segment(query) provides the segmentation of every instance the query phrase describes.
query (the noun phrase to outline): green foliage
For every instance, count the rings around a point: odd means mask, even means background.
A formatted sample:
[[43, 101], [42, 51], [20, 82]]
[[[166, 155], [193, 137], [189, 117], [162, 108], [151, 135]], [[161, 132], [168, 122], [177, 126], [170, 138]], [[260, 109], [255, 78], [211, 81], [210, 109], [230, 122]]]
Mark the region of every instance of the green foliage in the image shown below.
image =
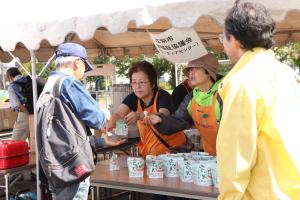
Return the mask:
[[[55, 64], [53, 63], [51, 63], [43, 73], [41, 76], [42, 77], [46, 79], [47, 79], [50, 73], [56, 69]], [[38, 75], [45, 65], [46, 63], [41, 62], [37, 62], [36, 65], [36, 74]], [[31, 65], [31, 63], [30, 62], [28, 63], [22, 63], [23, 65], [30, 74], [32, 73], [31, 68], [32, 70]], [[24, 68], [19, 67], [20, 70], [23, 76], [24, 75], [25, 77], [26, 73], [25, 70], [22, 69]]]
[[171, 77], [168, 83], [169, 84], [161, 84], [162, 88], [167, 89], [170, 87], [174, 87], [175, 85], [175, 73], [174, 68], [175, 70], [175, 65], [172, 63], [163, 58], [158, 54], [155, 54], [152, 58], [147, 58], [143, 55], [137, 56], [139, 57], [134, 57], [132, 58], [127, 55], [126, 54], [123, 58], [107, 57], [99, 56], [101, 57], [96, 57], [94, 61], [94, 64], [103, 64], [108, 63], [116, 65], [117, 70], [116, 72], [118, 77], [127, 77], [128, 75], [128, 71], [132, 64], [141, 61], [146, 60], [153, 64], [157, 71], [158, 75], [158, 77], [160, 77], [164, 75], [164, 73], [168, 73]]
[[[169, 90], [175, 87], [175, 64], [172, 63], [161, 57], [159, 53], [150, 58], [146, 58], [143, 54], [137, 57], [132, 58], [127, 55], [120, 59], [119, 58], [103, 56], [97, 57], [95, 58], [94, 63], [97, 64], [111, 63], [117, 66], [117, 76], [122, 77], [127, 77], [130, 66], [134, 63], [139, 61], [146, 60], [152, 63], [156, 68], [158, 75], [159, 80], [160, 78], [159, 85], [160, 87]], [[277, 59], [285, 63], [294, 68], [300, 68], [300, 43], [291, 41], [286, 44], [280, 47], [274, 47], [273, 49], [275, 53]], [[221, 65], [219, 71], [220, 74], [225, 75], [229, 72], [232, 67], [232, 64], [226, 63]], [[209, 52], [214, 54], [218, 60], [229, 60], [225, 52], [214, 52], [210, 49]], [[166, 83], [160, 79], [165, 73], [168, 73], [171, 77], [168, 83]], [[91, 82], [95, 81], [96, 77], [91, 77], [87, 80]], [[178, 67], [178, 73], [183, 67], [183, 65]]]
[[300, 42], [290, 41], [284, 45], [280, 47], [274, 47], [273, 49], [275, 53], [276, 58], [280, 61], [287, 64], [288, 65], [295, 69], [298, 68], [300, 68]]
[[128, 73], [129, 69], [133, 63], [139, 62], [140, 61], [145, 60], [145, 56], [143, 55], [137, 56], [139, 57], [134, 57], [132, 58], [127, 55], [126, 55], [121, 59], [116, 59], [116, 58], [111, 60], [111, 63], [117, 66], [117, 70], [116, 72], [119, 77], [128, 77]]
[[133, 63], [144, 60], [145, 58], [144, 54], [137, 57], [132, 58], [127, 55], [126, 55], [122, 58], [111, 57], [103, 56], [99, 56], [95, 58], [93, 63], [96, 64], [113, 64], [117, 66], [117, 70], [116, 72], [118, 77], [127, 77], [128, 75], [128, 70]]
[[[159, 77], [163, 76], [166, 72], [167, 73], [170, 75], [170, 79], [168, 83], [173, 89], [175, 86], [175, 64], [170, 62], [167, 60], [161, 57], [158, 53], [153, 56], [155, 57], [152, 57], [152, 61], [151, 63], [155, 66]], [[169, 89], [168, 87], [164, 88], [164, 87], [161, 88], [168, 89]]]
[[[228, 63], [221, 63], [220, 66], [219, 70], [219, 74], [223, 75], [224, 76], [228, 73], [233, 66], [232, 64]], [[209, 50], [209, 52], [214, 54], [219, 61], [222, 60], [228, 60], [228, 57], [224, 51], [220, 52], [214, 52], [211, 50]]]
[[228, 60], [228, 57], [224, 51], [220, 52], [214, 52], [213, 50], [209, 49], [208, 52], [214, 54], [218, 60]]
[[159, 81], [159, 85], [158, 83], [159, 88], [161, 88], [168, 91], [171, 90], [172, 90], [172, 86], [167, 82], [163, 81]]
[[93, 63], [96, 64], [102, 64], [109, 63], [110, 59], [110, 57], [106, 56], [98, 56], [94, 59]]

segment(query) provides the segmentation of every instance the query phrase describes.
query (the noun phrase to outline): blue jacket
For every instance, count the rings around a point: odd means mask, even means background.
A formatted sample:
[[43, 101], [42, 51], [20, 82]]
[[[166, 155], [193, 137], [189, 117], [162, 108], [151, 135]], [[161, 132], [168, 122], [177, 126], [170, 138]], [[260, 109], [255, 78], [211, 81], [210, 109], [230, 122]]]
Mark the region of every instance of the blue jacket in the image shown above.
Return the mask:
[[[70, 106], [70, 107], [74, 112], [77, 117], [88, 127], [96, 129], [100, 129], [106, 122], [106, 118], [104, 112], [100, 110], [99, 105], [92, 97], [88, 91], [80, 81], [71, 76], [64, 79], [60, 88], [60, 97], [63, 102]], [[50, 75], [50, 77], [56, 75], [62, 76], [65, 75], [61, 72], [54, 71]]]
[[23, 105], [26, 103], [26, 99], [22, 94], [22, 89], [21, 85], [17, 84], [16, 82], [20, 83], [24, 83], [25, 85], [27, 78], [20, 75], [19, 75], [14, 78], [14, 82], [10, 83], [8, 87], [8, 91], [10, 100], [11, 106], [14, 112], [19, 112], [18, 107], [18, 106]]

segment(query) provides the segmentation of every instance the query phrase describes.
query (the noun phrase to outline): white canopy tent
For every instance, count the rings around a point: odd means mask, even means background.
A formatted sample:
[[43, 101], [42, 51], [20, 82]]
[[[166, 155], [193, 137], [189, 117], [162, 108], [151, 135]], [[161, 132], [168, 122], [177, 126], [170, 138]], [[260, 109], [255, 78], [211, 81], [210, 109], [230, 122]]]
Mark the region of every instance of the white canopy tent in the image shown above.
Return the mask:
[[[162, 32], [172, 27], [194, 27], [206, 47], [209, 47], [217, 51], [222, 50], [222, 46], [218, 40], [218, 34], [222, 32], [222, 24], [228, 10], [233, 4], [234, 0], [134, 0], [124, 1], [120, 0], [102, 1], [97, 0], [77, 1], [58, 1], [60, 0], [46, 1], [31, 0], [25, 1], [13, 0], [3, 3], [0, 15], [2, 20], [0, 30], [0, 47], [3, 49], [0, 52], [0, 60], [3, 62], [8, 62], [12, 59], [5, 51], [11, 51], [24, 62], [30, 60], [30, 55], [27, 49], [36, 50], [36, 56], [39, 61], [46, 61], [53, 53], [57, 45], [65, 41], [71, 41], [83, 44], [88, 50], [89, 57], [92, 59], [98, 55], [112, 55], [121, 57], [125, 54], [133, 56], [143, 53], [147, 55], [154, 54], [156, 50], [147, 32], [148, 31], [156, 33]], [[292, 39], [300, 41], [300, 1], [296, 0], [251, 0], [260, 2], [269, 8], [277, 22], [276, 26], [277, 28], [274, 38], [278, 46]]]
[[[127, 53], [137, 54], [140, 53], [153, 54], [155, 50], [146, 30], [153, 32], [161, 32], [173, 27], [194, 27], [205, 45], [219, 51], [222, 47], [218, 40], [218, 34], [222, 32], [222, 25], [228, 9], [233, 6], [234, 0], [130, 0], [126, 1], [122, 0], [112, 0], [108, 1], [92, 0], [81, 1], [77, 0], [69, 1], [54, 0], [50, 1], [30, 0], [25, 1], [11, 0], [2, 2], [0, 16], [1, 21], [0, 32], [0, 60], [7, 63], [11, 58], [7, 51], [11, 51], [23, 61], [32, 60], [32, 66], [33, 88], [36, 92], [35, 56], [40, 61], [46, 61], [53, 53], [56, 46], [67, 40], [81, 43], [87, 48], [90, 58], [104, 54], [121, 56]], [[270, 9], [277, 22], [277, 31], [274, 39], [280, 44], [291, 39], [300, 40], [300, 0], [250, 0], [260, 2]], [[36, 95], [34, 92], [34, 98], [36, 101]], [[38, 194], [40, 197], [40, 192], [38, 189]]]

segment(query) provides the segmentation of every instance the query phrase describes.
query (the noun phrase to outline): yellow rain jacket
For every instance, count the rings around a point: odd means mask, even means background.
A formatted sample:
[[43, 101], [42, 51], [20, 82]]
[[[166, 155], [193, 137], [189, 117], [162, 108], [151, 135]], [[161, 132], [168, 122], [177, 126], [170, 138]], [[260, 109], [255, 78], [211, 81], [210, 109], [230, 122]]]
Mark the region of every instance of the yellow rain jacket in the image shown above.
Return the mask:
[[223, 102], [223, 113], [219, 129], [217, 140], [217, 150], [218, 170], [220, 178], [220, 200], [234, 200], [241, 199], [246, 200], [251, 199], [260, 200], [287, 199], [300, 200], [300, 83], [299, 76], [288, 66], [276, 60], [273, 51], [257, 48], [252, 51], [247, 51], [220, 84], [218, 90]]

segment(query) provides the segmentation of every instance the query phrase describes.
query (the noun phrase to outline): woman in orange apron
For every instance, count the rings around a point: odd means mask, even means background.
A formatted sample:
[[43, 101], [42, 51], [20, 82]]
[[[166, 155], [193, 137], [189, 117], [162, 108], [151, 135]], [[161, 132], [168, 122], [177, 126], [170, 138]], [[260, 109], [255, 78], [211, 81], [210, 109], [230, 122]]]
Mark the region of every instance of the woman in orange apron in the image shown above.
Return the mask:
[[183, 132], [180, 131], [170, 135], [162, 134], [154, 129], [151, 125], [145, 125], [142, 121], [146, 113], [159, 113], [164, 116], [166, 116], [170, 114], [172, 110], [172, 102], [171, 95], [167, 92], [157, 87], [157, 74], [153, 65], [146, 61], [142, 61], [135, 64], [130, 68], [129, 73], [130, 82], [134, 93], [129, 94], [123, 101], [116, 112], [112, 114], [111, 118], [106, 125], [105, 130], [109, 131], [116, 126], [116, 121], [120, 119], [124, 119], [128, 125], [137, 123], [141, 140], [138, 146], [140, 154], [145, 157], [147, 155], [158, 155], [168, 153], [173, 149], [183, 146], [186, 142], [186, 138]]
[[217, 77], [219, 64], [216, 58], [211, 54], [207, 54], [197, 59], [189, 62], [185, 70], [187, 70], [189, 75], [189, 79], [195, 87], [192, 92], [187, 95], [173, 115], [165, 116], [160, 114], [150, 115], [143, 119], [144, 123], [153, 125], [160, 133], [169, 134], [189, 128], [194, 125], [198, 129], [201, 139], [203, 145], [204, 151], [212, 155], [216, 155], [216, 141], [222, 109], [222, 103], [217, 93], [218, 86], [221, 78]]

